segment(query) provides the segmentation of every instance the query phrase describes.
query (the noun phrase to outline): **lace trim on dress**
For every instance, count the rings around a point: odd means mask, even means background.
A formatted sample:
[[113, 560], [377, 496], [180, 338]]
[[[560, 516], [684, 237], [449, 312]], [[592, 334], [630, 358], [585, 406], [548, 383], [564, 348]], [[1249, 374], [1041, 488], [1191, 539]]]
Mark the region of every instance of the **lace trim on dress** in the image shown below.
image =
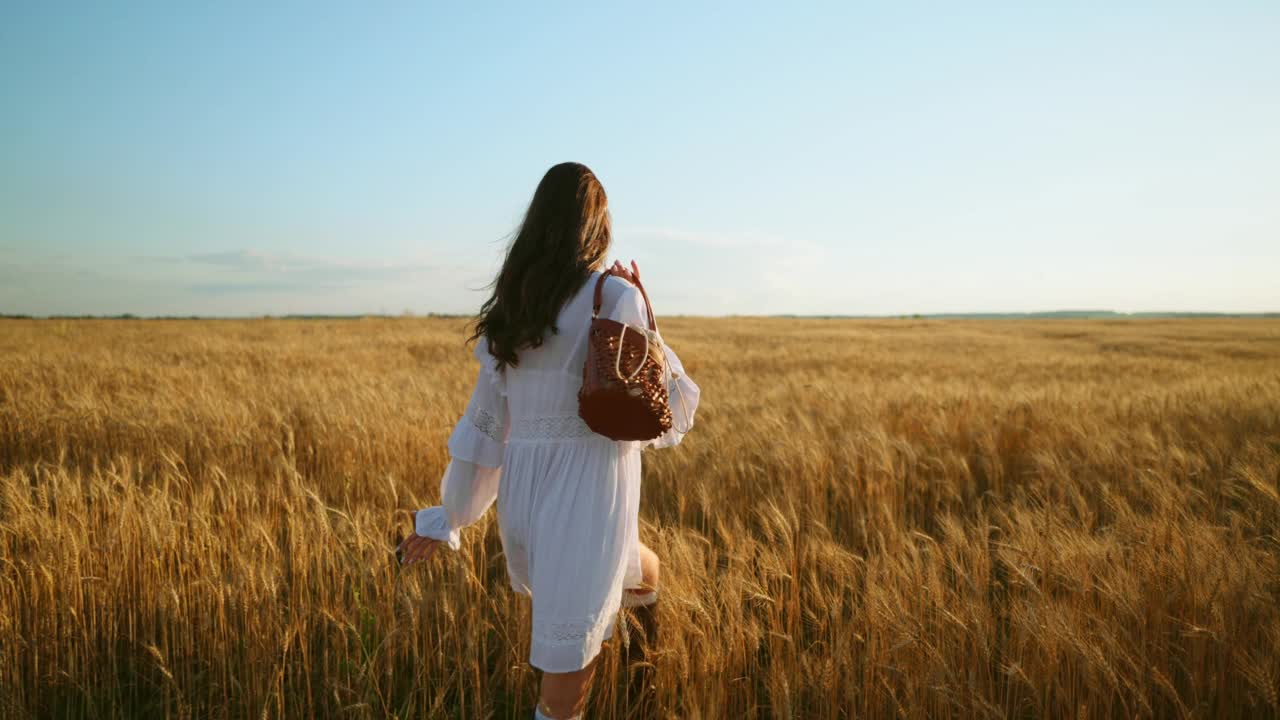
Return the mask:
[[545, 416], [524, 417], [513, 419], [510, 436], [511, 439], [531, 440], [540, 441], [573, 439], [597, 436], [578, 415], [549, 415]]
[[609, 616], [597, 614], [573, 620], [553, 622], [534, 622], [533, 631], [533, 638], [535, 642], [544, 645], [562, 646], [567, 645], [579, 645], [590, 636], [603, 633]]
[[504, 440], [501, 435], [501, 428], [498, 419], [492, 414], [486, 410], [482, 409], [477, 409], [472, 418], [472, 424], [475, 428], [494, 441], [500, 443]]

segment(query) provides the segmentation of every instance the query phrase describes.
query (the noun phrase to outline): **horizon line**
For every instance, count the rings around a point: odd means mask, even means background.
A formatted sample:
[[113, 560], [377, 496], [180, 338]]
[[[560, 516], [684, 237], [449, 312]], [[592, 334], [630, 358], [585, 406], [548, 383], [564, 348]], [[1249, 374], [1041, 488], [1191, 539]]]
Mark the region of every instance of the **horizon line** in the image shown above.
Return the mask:
[[[714, 315], [676, 313], [660, 315], [669, 318], [781, 318], [804, 319], [1090, 319], [1115, 318], [1153, 319], [1200, 318], [1280, 318], [1280, 311], [1229, 312], [1225, 311], [1149, 311], [1127, 312], [1108, 310], [1049, 310], [1045, 311], [990, 311], [874, 314], [840, 313], [733, 313]], [[131, 313], [101, 314], [55, 314], [41, 315], [21, 313], [0, 313], [0, 320], [250, 320], [283, 319], [303, 320], [410, 319], [416, 318], [467, 319], [476, 318], [476, 314], [434, 312], [425, 312], [332, 314], [328, 313], [271, 313], [236, 315], [173, 314], [165, 315], [142, 315]]]

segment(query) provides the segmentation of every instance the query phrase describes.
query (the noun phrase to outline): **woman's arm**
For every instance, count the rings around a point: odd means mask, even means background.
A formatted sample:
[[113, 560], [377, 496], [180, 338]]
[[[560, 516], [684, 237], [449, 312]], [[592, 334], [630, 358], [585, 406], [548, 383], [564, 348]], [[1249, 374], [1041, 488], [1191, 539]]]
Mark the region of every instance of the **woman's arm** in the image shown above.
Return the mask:
[[468, 526], [480, 519], [496, 498], [502, 468], [492, 468], [456, 459], [451, 459], [441, 480], [442, 505], [421, 509], [415, 513], [415, 534], [444, 542], [455, 551], [460, 545], [460, 529]]
[[[497, 369], [483, 337], [476, 345], [476, 355], [482, 362], [467, 408], [455, 427], [448, 441], [450, 460], [441, 480], [441, 504], [415, 512], [415, 536], [443, 542], [456, 551], [460, 545], [459, 530], [477, 521], [493, 503], [497, 496], [509, 424], [504, 372]], [[406, 549], [405, 562], [416, 559]]]

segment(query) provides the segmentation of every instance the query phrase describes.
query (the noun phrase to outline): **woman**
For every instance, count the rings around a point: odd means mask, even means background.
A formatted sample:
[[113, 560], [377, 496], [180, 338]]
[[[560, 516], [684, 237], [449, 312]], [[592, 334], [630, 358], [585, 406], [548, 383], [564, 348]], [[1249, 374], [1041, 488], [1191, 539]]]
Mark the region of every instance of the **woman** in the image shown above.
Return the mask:
[[[642, 449], [676, 446], [690, 427], [700, 392], [669, 347], [663, 346], [675, 379], [671, 383], [674, 421], [672, 429], [652, 441], [614, 441], [592, 432], [576, 414], [596, 282], [603, 272], [612, 237], [605, 189], [586, 166], [567, 162], [550, 169], [540, 183], [494, 285], [494, 295], [481, 306], [473, 340], [481, 368], [468, 405], [449, 440], [450, 459], [441, 484], [442, 505], [416, 512], [414, 534], [401, 544], [402, 562], [427, 561], [441, 544], [459, 548], [458, 530], [476, 521], [496, 499], [500, 534], [512, 587], [531, 596], [533, 625], [530, 664], [543, 671], [537, 718], [579, 718], [603, 640], [611, 638], [620, 605], [652, 610], [659, 588], [659, 558], [638, 540], [638, 516]], [[634, 261], [629, 272], [616, 261], [603, 286], [602, 314], [636, 326], [647, 326], [646, 302], [632, 282], [640, 277]]]

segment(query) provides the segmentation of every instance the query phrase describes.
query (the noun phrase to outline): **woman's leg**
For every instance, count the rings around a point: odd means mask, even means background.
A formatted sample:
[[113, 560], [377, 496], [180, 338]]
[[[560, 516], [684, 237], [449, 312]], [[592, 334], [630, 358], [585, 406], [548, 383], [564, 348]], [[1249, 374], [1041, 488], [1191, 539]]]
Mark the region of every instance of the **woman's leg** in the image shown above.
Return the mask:
[[[583, 713], [590, 686], [601, 655], [597, 655], [588, 666], [580, 670], [566, 673], [543, 672], [538, 712], [544, 717], [554, 720], [567, 720], [578, 717]], [[629, 589], [624, 592], [631, 594], [632, 609], [642, 625], [644, 637], [643, 646], [636, 642], [636, 647], [649, 647], [656, 639], [656, 628], [654, 608], [660, 581], [660, 560], [656, 554], [641, 542], [640, 549], [642, 576], [642, 587]]]
[[544, 717], [556, 720], [567, 720], [581, 717], [584, 710], [588, 693], [600, 656], [599, 654], [584, 668], [573, 672], [561, 673], [544, 672], [542, 676], [540, 697], [538, 711]]
[[639, 551], [642, 574], [641, 587], [629, 588], [624, 591], [622, 606], [628, 608], [640, 626], [642, 641], [629, 643], [627, 658], [628, 662], [645, 658], [649, 649], [656, 643], [657, 628], [656, 623], [656, 605], [660, 588], [660, 562], [658, 556], [644, 544], [640, 542]]
[[628, 661], [638, 659], [651, 646], [656, 642], [656, 604], [660, 587], [660, 562], [658, 556], [642, 542], [639, 547], [640, 561], [642, 573], [641, 587], [629, 588], [624, 591], [622, 606], [630, 609], [636, 619], [640, 623], [644, 639], [643, 648], [633, 645], [629, 653]]
[[657, 591], [659, 587], [661, 563], [657, 555], [647, 546], [641, 542], [639, 546], [640, 560], [642, 575], [642, 588], [630, 588], [625, 591], [632, 595], [632, 602], [640, 601], [640, 604], [645, 604], [642, 599], [646, 599], [649, 594]]

